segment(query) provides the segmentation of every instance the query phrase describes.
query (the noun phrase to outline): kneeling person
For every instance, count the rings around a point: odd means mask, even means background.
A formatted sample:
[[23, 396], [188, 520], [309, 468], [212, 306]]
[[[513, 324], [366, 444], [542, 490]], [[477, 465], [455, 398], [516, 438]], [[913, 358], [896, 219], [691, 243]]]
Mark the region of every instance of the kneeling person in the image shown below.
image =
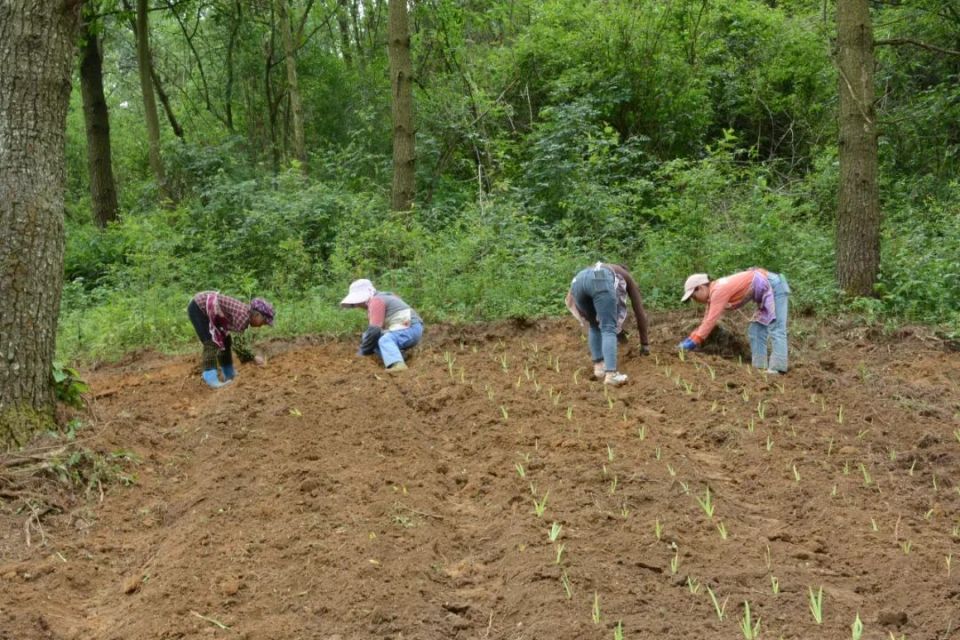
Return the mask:
[[362, 335], [358, 355], [379, 354], [388, 371], [395, 372], [407, 369], [402, 352], [417, 345], [421, 341], [423, 330], [423, 323], [416, 311], [395, 294], [387, 292], [378, 292], [369, 279], [359, 279], [350, 284], [348, 295], [340, 302], [343, 308], [361, 307], [367, 310], [368, 326]]

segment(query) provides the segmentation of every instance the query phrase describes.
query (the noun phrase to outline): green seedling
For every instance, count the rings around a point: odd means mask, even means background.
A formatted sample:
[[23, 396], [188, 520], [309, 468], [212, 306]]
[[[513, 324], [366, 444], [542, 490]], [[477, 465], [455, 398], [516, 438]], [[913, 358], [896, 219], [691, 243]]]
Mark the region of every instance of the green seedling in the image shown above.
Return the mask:
[[501, 354], [499, 357], [499, 361], [501, 365], [502, 371], [507, 372], [508, 370], [508, 360], [506, 354]]
[[831, 497], [836, 497], [838, 492], [838, 489], [836, 484], [835, 483], [832, 487], [831, 493]]
[[843, 409], [842, 404], [839, 408], [837, 416], [837, 423], [839, 424], [843, 424]]
[[773, 445], [773, 440], [772, 440], [770, 435], [768, 433], [766, 440], [766, 448], [767, 452], [771, 452]]
[[774, 576], [772, 575], [770, 576], [772, 593], [775, 595], [778, 595], [780, 591], [780, 587], [779, 580]]
[[660, 541], [662, 537], [662, 531], [663, 531], [661, 523], [657, 517], [654, 524], [654, 530], [655, 536], [657, 541]]
[[681, 362], [685, 362], [686, 358], [686, 352], [683, 348], [678, 351], [678, 355]]
[[490, 385], [486, 385], [485, 388], [488, 400], [492, 402], [493, 400], [494, 402], [495, 396], [494, 391], [488, 386]]
[[533, 379], [533, 375], [528, 365], [525, 364], [523, 373], [526, 378], [528, 381]]
[[849, 475], [850, 471], [849, 464], [848, 460], [844, 462], [843, 471], [843, 475]]
[[605, 462], [602, 466], [602, 474], [605, 479], [608, 475], [608, 471]]
[[912, 541], [908, 540], [901, 543], [901, 548], [905, 555], [909, 555], [912, 549]]
[[945, 556], [945, 562], [946, 568], [947, 578], [950, 578], [952, 569], [952, 558], [954, 554], [950, 553]]
[[538, 501], [534, 498], [533, 500], [534, 504], [534, 512], [538, 518], [543, 516], [546, 507], [549, 490], [544, 495], [540, 501]]
[[708, 517], [712, 519], [713, 517], [715, 506], [712, 501], [709, 485], [707, 486], [703, 498], [696, 497], [697, 502]]
[[579, 385], [579, 376], [580, 372], [584, 369], [581, 367], [575, 370], [573, 374], [573, 380], [575, 385]]
[[888, 457], [891, 462], [892, 462], [896, 461], [897, 457], [897, 453], [894, 449], [890, 449], [888, 453]]
[[953, 433], [958, 442], [960, 442], [960, 428], [956, 428]]
[[523, 479], [526, 477], [526, 473], [524, 468], [522, 464], [520, 463], [516, 463], [515, 466], [517, 472], [520, 478]]
[[937, 475], [933, 474], [932, 479], [933, 490], [934, 492], [938, 492], [938, 485], [937, 481], [936, 476]]
[[716, 400], [714, 400], [711, 405], [710, 412], [714, 413], [718, 410], [719, 406], [719, 402]]
[[623, 632], [622, 621], [618, 621], [617, 625], [614, 629], [613, 635], [615, 640], [623, 640], [624, 637]]
[[916, 463], [916, 459], [913, 459], [911, 466], [908, 471], [908, 473], [911, 477], [914, 475], [914, 471]]
[[851, 627], [852, 635], [852, 640], [861, 640], [863, 632], [863, 623], [859, 617], [859, 613], [857, 612], [855, 619]]
[[626, 501], [624, 501], [621, 506], [620, 510], [620, 514], [622, 518], [626, 519], [629, 515], [630, 511], [628, 505]]
[[931, 520], [931, 519], [934, 514], [934, 509], [931, 508], [931, 509], [927, 511], [924, 515], [924, 519], [928, 521]]
[[879, 528], [874, 518], [871, 518], [871, 527], [873, 532], [878, 532]]
[[562, 544], [557, 545], [556, 549], [555, 564], [560, 565], [562, 560], [562, 558], [565, 548], [565, 543], [560, 543]]
[[750, 396], [750, 395], [747, 389], [743, 389], [741, 394], [744, 402], [749, 402]]
[[453, 376], [453, 368], [456, 358], [448, 351], [444, 351], [444, 361], [447, 363], [448, 373], [452, 380]]
[[573, 593], [572, 589], [572, 585], [567, 575], [566, 571], [563, 571], [560, 579], [566, 595], [566, 597], [568, 600], [572, 598]]
[[862, 440], [866, 435], [869, 431], [869, 429], [866, 429], [859, 431], [857, 437], [858, 440]]
[[659, 446], [658, 445], [655, 449], [655, 457], [658, 462], [661, 458], [661, 450]]
[[562, 530], [562, 525], [554, 521], [551, 526], [548, 536], [551, 543], [555, 542], [559, 536]]
[[639, 440], [644, 441], [646, 437], [646, 430], [645, 425], [642, 425], [638, 427], [637, 432]]
[[691, 594], [695, 595], [699, 592], [701, 585], [699, 581], [695, 579], [688, 575], [687, 582], [688, 588]]
[[719, 621], [723, 622], [725, 615], [725, 609], [728, 599], [729, 598], [725, 598], [722, 605], [719, 603], [715, 594], [710, 587], [707, 587], [707, 593], [713, 605]]
[[757, 619], [755, 624], [752, 622], [749, 601], [744, 601], [744, 614], [743, 618], [740, 622], [740, 628], [744, 636], [745, 640], [755, 640], [759, 637], [760, 623], [761, 625], [760, 618]]
[[671, 574], [676, 575], [679, 569], [679, 551], [674, 542], [673, 547], [675, 552], [673, 557], [670, 562]]
[[765, 419], [765, 410], [766, 408], [765, 403], [762, 399], [758, 401], [757, 408], [757, 413], [761, 421]]
[[864, 465], [860, 462], [859, 466], [863, 476], [864, 482], [864, 486], [871, 486], [873, 482], [871, 475]]
[[710, 376], [711, 380], [715, 380], [716, 378], [716, 373], [714, 369], [714, 368], [709, 365], [705, 365], [707, 369]]
[[592, 609], [592, 620], [595, 625], [599, 624], [601, 621], [601, 613], [598, 594], [595, 590]]
[[611, 495], [615, 494], [618, 482], [618, 478], [616, 474], [615, 474], [612, 479], [610, 485], [610, 493]]
[[800, 475], [798, 470], [797, 469], [796, 465], [793, 465], [792, 468], [794, 478], [796, 483], [800, 483]]
[[682, 491], [685, 495], [689, 495], [689, 489], [688, 484], [684, 481], [678, 481]]
[[816, 595], [813, 592], [812, 587], [808, 587], [809, 597], [809, 607], [816, 624], [822, 624], [822, 607], [823, 589], [821, 585]]
[[504, 422], [508, 421], [508, 412], [505, 406], [504, 405], [500, 405], [500, 409]]
[[769, 544], [765, 546], [765, 552], [764, 557], [765, 565], [768, 571], [771, 570], [772, 565], [770, 549]]
[[608, 461], [613, 462], [615, 458], [614, 452], [610, 445], [608, 443], [606, 447], [607, 449], [607, 453]]
[[722, 540], [727, 540], [728, 536], [727, 530], [723, 522], [719, 520], [717, 527], [719, 533]]
[[666, 465], [668, 472], [671, 477], [675, 477], [676, 476], [676, 472], [673, 468], [668, 462]]
[[747, 424], [747, 429], [749, 433], [754, 433], [755, 429], [755, 421], [752, 415]]
[[834, 441], [833, 437], [831, 436], [828, 443], [828, 447], [827, 456], [830, 456], [832, 452]]
[[607, 396], [607, 402], [609, 411], [610, 410], [612, 410], [614, 406], [614, 401], [612, 396]]
[[568, 421], [572, 421], [573, 411], [573, 407], [571, 404], [567, 409], [566, 413], [566, 417]]
[[522, 383], [522, 375], [519, 375], [517, 381], [515, 384], [515, 388], [519, 389]]
[[532, 496], [536, 497], [537, 493], [537, 490], [535, 484], [531, 481], [529, 484], [529, 486]]
[[785, 394], [785, 385], [780, 383], [774, 383], [774, 385], [778, 390], [781, 395]]

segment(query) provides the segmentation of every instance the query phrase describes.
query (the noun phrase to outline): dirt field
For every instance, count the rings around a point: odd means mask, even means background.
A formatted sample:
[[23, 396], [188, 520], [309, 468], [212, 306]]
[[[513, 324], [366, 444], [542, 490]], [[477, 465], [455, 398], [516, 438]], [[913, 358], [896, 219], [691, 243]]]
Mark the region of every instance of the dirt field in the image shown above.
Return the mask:
[[[196, 359], [144, 355], [87, 373], [94, 396], [79, 437], [83, 445], [110, 455], [132, 482], [94, 487], [86, 500], [58, 496], [61, 509], [35, 521], [24, 498], [0, 502], [0, 639], [99, 639], [209, 638], [354, 640], [365, 639], [597, 639], [622, 638], [738, 639], [746, 600], [763, 638], [848, 638], [858, 612], [866, 639], [940, 640], [960, 637], [960, 355], [919, 329], [887, 337], [865, 327], [794, 323], [791, 374], [770, 379], [729, 358], [697, 354], [680, 361], [673, 349], [693, 315], [652, 317], [653, 356], [644, 359], [620, 349], [629, 385], [610, 391], [591, 379], [586, 345], [572, 320], [453, 329], [431, 328], [405, 376], [388, 376], [370, 359], [355, 358], [353, 343], [268, 344], [269, 366], [241, 368], [238, 383], [215, 393], [201, 386]], [[809, 592], [822, 588], [822, 626], [813, 621]], [[720, 621], [710, 594], [725, 611]]]

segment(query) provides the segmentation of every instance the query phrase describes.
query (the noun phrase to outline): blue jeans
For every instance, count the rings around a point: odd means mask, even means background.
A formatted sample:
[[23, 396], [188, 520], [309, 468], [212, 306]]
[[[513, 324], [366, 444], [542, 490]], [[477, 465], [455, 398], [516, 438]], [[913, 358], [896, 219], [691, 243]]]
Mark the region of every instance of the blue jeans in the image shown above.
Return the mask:
[[[785, 276], [769, 272], [768, 277], [773, 292], [776, 318], [769, 326], [756, 322], [751, 322], [748, 331], [752, 356], [752, 365], [757, 368], [774, 370], [785, 373], [788, 369], [788, 353], [787, 332], [788, 304], [790, 288]], [[767, 345], [768, 337], [773, 345], [768, 362], [768, 350]]]
[[588, 267], [577, 274], [572, 285], [571, 292], [578, 310], [588, 322], [588, 342], [593, 361], [599, 363], [602, 359], [606, 371], [611, 372], [617, 371], [617, 306], [614, 273], [608, 268]]
[[386, 332], [380, 337], [376, 351], [382, 358], [384, 365], [388, 368], [393, 365], [404, 361], [402, 351], [410, 348], [418, 344], [422, 337], [423, 325], [418, 322], [407, 328]]

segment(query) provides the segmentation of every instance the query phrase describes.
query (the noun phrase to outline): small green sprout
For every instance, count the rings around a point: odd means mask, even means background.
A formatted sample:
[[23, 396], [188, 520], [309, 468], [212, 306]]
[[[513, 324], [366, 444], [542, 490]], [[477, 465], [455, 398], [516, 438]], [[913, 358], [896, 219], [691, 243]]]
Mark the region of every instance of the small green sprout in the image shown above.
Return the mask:
[[722, 540], [728, 540], [728, 532], [723, 522], [719, 520], [717, 527], [719, 533]]
[[878, 532], [879, 528], [874, 518], [871, 518], [871, 527], [873, 532]]
[[569, 405], [566, 412], [566, 417], [568, 421], [572, 421], [573, 411], [573, 406]]
[[609, 444], [606, 445], [608, 461], [613, 462], [615, 458], [614, 452], [612, 448]]
[[765, 419], [765, 412], [766, 408], [765, 403], [762, 399], [758, 401], [757, 408], [757, 413], [761, 421]]
[[843, 409], [842, 404], [839, 408], [837, 416], [837, 423], [839, 424], [843, 424]]
[[504, 421], [508, 421], [508, 412], [505, 406], [504, 405], [500, 405], [500, 410]]
[[912, 541], [908, 540], [901, 543], [901, 548], [905, 555], [909, 555], [912, 549]]
[[676, 575], [679, 569], [679, 551], [675, 543], [672, 543], [675, 552], [673, 557], [670, 562], [671, 574]]
[[522, 479], [526, 477], [526, 472], [522, 464], [520, 463], [516, 463], [515, 466], [517, 472], [520, 478]]
[[764, 555], [765, 565], [768, 571], [770, 570], [772, 566], [770, 548], [769, 543], [765, 547], [765, 553]]
[[713, 605], [719, 621], [722, 622], [725, 616], [725, 609], [728, 599], [726, 597], [721, 605], [718, 601], [716, 595], [710, 587], [707, 587], [707, 593]]
[[659, 518], [656, 518], [654, 525], [654, 529], [656, 540], [660, 541], [662, 537], [662, 533], [663, 529]]
[[560, 543], [562, 544], [557, 545], [556, 549], [555, 564], [561, 564], [562, 558], [565, 548], [565, 543]]
[[857, 437], [858, 440], [862, 440], [866, 435], [869, 431], [869, 429], [865, 429], [858, 432]]
[[567, 575], [566, 571], [563, 571], [560, 580], [565, 592], [566, 596], [568, 600], [572, 598], [573, 591], [572, 590], [572, 585]]
[[822, 624], [822, 607], [823, 589], [821, 585], [816, 596], [811, 587], [808, 587], [809, 597], [809, 607], [816, 624]]
[[562, 530], [562, 525], [554, 521], [551, 526], [548, 536], [551, 543], [555, 542], [559, 536]]
[[761, 624], [759, 616], [755, 624], [752, 622], [749, 601], [744, 601], [744, 614], [743, 618], [740, 622], [740, 628], [744, 636], [745, 640], [756, 640], [759, 636], [760, 624]]
[[909, 467], [908, 473], [911, 477], [914, 475], [914, 471], [916, 464], [916, 458], [914, 458], [912, 462], [910, 469]]
[[773, 595], [778, 595], [780, 591], [780, 587], [779, 580], [774, 576], [770, 574], [771, 586]]
[[696, 500], [708, 517], [712, 519], [713, 517], [715, 506], [712, 500], [709, 485], [705, 489], [704, 498], [696, 497]]
[[859, 617], [859, 613], [857, 611], [856, 617], [851, 627], [852, 633], [852, 640], [861, 640], [863, 632], [863, 623]]
[[771, 452], [773, 445], [773, 441], [770, 435], [768, 433], [766, 441], [766, 448], [767, 452]]
[[538, 501], [534, 498], [533, 500], [534, 504], [534, 512], [538, 518], [543, 516], [546, 507], [549, 490], [544, 495], [540, 501]]
[[592, 609], [592, 620], [595, 625], [599, 624], [601, 621], [601, 613], [598, 594], [595, 590]]
[[952, 558], [954, 554], [950, 553], [945, 556], [945, 561], [947, 576], [948, 580], [950, 578], [952, 569]]
[[659, 446], [658, 445], [655, 449], [655, 457], [658, 462], [661, 458], [661, 450]]
[[644, 441], [646, 437], [646, 430], [645, 425], [642, 425], [638, 427], [637, 432], [639, 440]]
[[499, 361], [501, 365], [502, 371], [507, 372], [508, 370], [508, 362], [507, 355], [502, 353], [499, 357]]
[[610, 483], [610, 489], [609, 491], [611, 495], [615, 494], [618, 482], [618, 478], [616, 474], [614, 474], [613, 478]]
[[668, 472], [671, 477], [675, 477], [676, 476], [676, 472], [673, 468], [668, 462], [666, 465]]
[[623, 632], [622, 621], [618, 621], [617, 625], [614, 629], [613, 635], [615, 640], [623, 640], [624, 637]]
[[699, 592], [701, 585], [699, 581], [695, 579], [688, 575], [687, 582], [688, 588], [691, 594], [695, 595]]
[[799, 471], [797, 469], [796, 465], [793, 465], [792, 468], [794, 478], [796, 483], [799, 483], [801, 478]]
[[625, 499], [621, 505], [620, 512], [621, 517], [625, 519], [629, 516], [630, 510]]
[[873, 482], [871, 475], [867, 469], [864, 464], [860, 463], [859, 466], [863, 476], [864, 482], [864, 486], [871, 486]]

